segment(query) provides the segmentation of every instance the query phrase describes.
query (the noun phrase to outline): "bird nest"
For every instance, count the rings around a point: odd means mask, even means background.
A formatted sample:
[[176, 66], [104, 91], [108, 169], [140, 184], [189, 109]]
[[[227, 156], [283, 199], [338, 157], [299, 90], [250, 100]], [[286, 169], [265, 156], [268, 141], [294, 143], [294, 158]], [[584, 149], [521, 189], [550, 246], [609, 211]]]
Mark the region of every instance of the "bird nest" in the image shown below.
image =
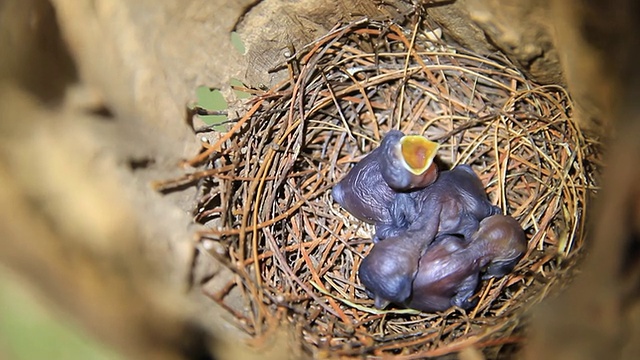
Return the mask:
[[[200, 183], [195, 219], [207, 227], [197, 233], [201, 251], [220, 260], [236, 274], [209, 296], [237, 317], [237, 325], [253, 336], [268, 334], [283, 321], [292, 322], [303, 348], [313, 355], [349, 356], [402, 354], [414, 358], [447, 354], [474, 345], [491, 358], [505, 353], [521, 340], [522, 311], [543, 299], [556, 284], [566, 280], [584, 244], [584, 228], [588, 201], [595, 188], [597, 144], [580, 132], [571, 120], [573, 107], [567, 92], [560, 86], [539, 86], [529, 81], [502, 56], [480, 57], [458, 47], [441, 43], [433, 32], [417, 27], [409, 31], [395, 24], [362, 21], [340, 26], [287, 59], [289, 79], [269, 90], [253, 90], [254, 96], [247, 101], [245, 114], [214, 143], [204, 143], [202, 152], [187, 162], [200, 168], [177, 181]], [[355, 219], [332, 200], [330, 189], [365, 155], [377, 147], [382, 136], [393, 128], [409, 134], [421, 134], [441, 144], [437, 159], [442, 168], [469, 163], [484, 183], [491, 201], [522, 224], [529, 243], [527, 254], [510, 275], [482, 282], [477, 292], [478, 305], [467, 311], [454, 308], [441, 313], [423, 313], [398, 307], [377, 310], [359, 282], [357, 274], [360, 263], [372, 247], [372, 227]]]

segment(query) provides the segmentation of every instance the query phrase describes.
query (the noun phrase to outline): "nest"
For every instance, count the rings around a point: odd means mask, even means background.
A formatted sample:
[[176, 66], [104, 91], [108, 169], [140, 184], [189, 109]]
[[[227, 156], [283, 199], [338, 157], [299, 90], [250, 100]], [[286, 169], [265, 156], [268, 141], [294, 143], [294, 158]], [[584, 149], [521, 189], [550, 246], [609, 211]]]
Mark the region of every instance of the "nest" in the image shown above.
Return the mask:
[[[487, 357], [497, 357], [521, 341], [522, 312], [545, 297], [556, 284], [567, 279], [583, 247], [586, 210], [590, 195], [595, 191], [597, 143], [582, 134], [571, 120], [573, 106], [567, 92], [559, 86], [539, 86], [529, 81], [502, 56], [480, 57], [455, 46], [442, 44], [432, 32], [416, 27], [408, 31], [395, 24], [362, 21], [340, 26], [286, 60], [290, 78], [266, 92], [255, 90], [245, 113], [215, 144], [205, 144], [202, 152], [188, 162], [201, 168], [179, 180], [201, 183], [195, 219], [208, 227], [197, 234], [201, 243], [216, 242], [217, 251], [200, 250], [223, 261], [236, 275], [210, 297], [234, 314], [238, 325], [253, 336], [268, 334], [284, 320], [293, 323], [302, 346], [312, 355], [352, 356], [401, 354], [413, 358], [448, 354], [469, 346], [483, 349]], [[359, 222], [333, 201], [329, 190], [365, 155], [375, 148], [388, 130], [397, 128], [408, 134], [421, 134], [441, 144], [438, 158], [443, 168], [463, 163], [471, 165], [483, 181], [491, 201], [520, 222], [527, 235], [529, 250], [511, 275], [483, 282], [478, 290], [479, 304], [467, 312], [457, 309], [435, 314], [394, 307], [377, 311], [357, 279], [358, 267], [371, 248], [372, 227]]]

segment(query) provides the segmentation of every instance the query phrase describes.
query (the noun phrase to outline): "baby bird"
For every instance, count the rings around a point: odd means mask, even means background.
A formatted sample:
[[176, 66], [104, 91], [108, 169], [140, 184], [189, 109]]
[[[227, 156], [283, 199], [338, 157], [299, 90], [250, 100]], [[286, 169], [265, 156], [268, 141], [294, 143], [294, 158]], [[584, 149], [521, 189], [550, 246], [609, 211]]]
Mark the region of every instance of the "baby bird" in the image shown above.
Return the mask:
[[437, 143], [432, 142], [421, 136], [406, 136], [400, 131], [392, 130], [383, 138], [381, 145], [355, 165], [343, 179], [332, 188], [332, 196], [336, 202], [361, 221], [376, 225], [376, 240], [394, 235], [398, 230], [408, 225], [404, 220], [404, 214], [396, 209], [405, 207], [407, 199], [396, 201], [398, 188], [392, 188], [387, 182], [387, 178], [392, 179], [393, 184], [405, 186], [401, 190], [427, 185], [435, 181], [437, 174], [437, 168], [433, 161], [438, 147]]
[[496, 278], [500, 278], [512, 271], [515, 266], [524, 255], [527, 249], [527, 241], [523, 230], [519, 223], [511, 216], [500, 215], [496, 215], [485, 219], [481, 222], [479, 231], [472, 239], [472, 245], [475, 238], [481, 243], [477, 246], [471, 248], [479, 258], [481, 266], [484, 270], [483, 279]]
[[420, 259], [417, 272], [412, 285], [412, 296], [403, 304], [407, 307], [423, 311], [443, 311], [454, 305], [464, 309], [472, 308], [476, 303], [469, 300], [478, 286], [480, 269], [479, 262], [468, 256], [473, 255], [466, 249], [466, 243], [463, 238], [452, 235], [443, 235], [434, 242]]
[[451, 170], [441, 172], [436, 181], [423, 189], [408, 193], [398, 193], [392, 207], [394, 216], [402, 220], [404, 226], [397, 231], [390, 237], [376, 244], [360, 265], [359, 276], [362, 283], [372, 295], [376, 304], [383, 307], [390, 302], [401, 304], [409, 298], [413, 281], [418, 269], [418, 264], [425, 251], [438, 235], [457, 235], [469, 240], [477, 230], [482, 219], [500, 213], [500, 209], [492, 205], [488, 199], [481, 181], [468, 165], [460, 165]]
[[411, 297], [412, 284], [418, 270], [418, 265], [425, 243], [418, 233], [399, 232], [400, 233], [375, 244], [369, 253], [360, 264], [358, 275], [367, 292], [374, 300], [375, 307], [381, 309], [385, 307], [391, 302], [401, 304]]
[[524, 232], [517, 221], [513, 217], [502, 215], [493, 215], [481, 221], [478, 231], [467, 241], [455, 236], [447, 235], [439, 237], [420, 259], [417, 272], [412, 287], [412, 296], [404, 303], [407, 307], [423, 311], [443, 311], [454, 305], [464, 309], [469, 309], [477, 304], [477, 300], [472, 301], [471, 297], [475, 292], [478, 284], [481, 270], [486, 269], [484, 278], [493, 277], [501, 277], [509, 273], [523, 256], [527, 248], [527, 243]]
[[408, 193], [400, 193], [396, 196], [395, 211], [396, 215], [409, 225], [406, 231], [413, 232], [418, 232], [423, 240], [425, 249], [438, 235], [459, 235], [468, 240], [477, 231], [481, 220], [490, 216], [501, 213], [500, 209], [490, 203], [481, 181], [471, 167], [467, 165], [459, 165], [448, 171], [442, 171], [436, 181], [423, 189]]
[[439, 147], [437, 143], [430, 141], [423, 136], [413, 135], [405, 135], [401, 132], [397, 130], [391, 130], [384, 138], [381, 146], [383, 153], [379, 161], [381, 162], [380, 169], [385, 182], [393, 189], [397, 191], [404, 191], [426, 187], [436, 180], [438, 172], [437, 166], [433, 161]]
[[390, 208], [394, 200], [396, 194], [383, 179], [380, 169], [380, 163], [379, 159], [383, 149], [379, 147], [374, 150], [355, 165], [340, 182], [333, 186], [332, 193], [334, 200], [355, 217], [362, 221], [372, 224], [389, 221], [390, 217]]

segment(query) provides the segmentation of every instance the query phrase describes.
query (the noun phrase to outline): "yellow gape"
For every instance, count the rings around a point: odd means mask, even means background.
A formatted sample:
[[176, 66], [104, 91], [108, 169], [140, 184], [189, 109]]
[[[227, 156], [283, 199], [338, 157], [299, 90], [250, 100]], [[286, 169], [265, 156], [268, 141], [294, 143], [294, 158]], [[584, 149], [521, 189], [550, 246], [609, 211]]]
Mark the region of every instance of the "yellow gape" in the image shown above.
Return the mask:
[[401, 158], [404, 160], [406, 169], [415, 175], [420, 175], [428, 169], [431, 165], [439, 147], [438, 143], [430, 141], [423, 136], [415, 135], [408, 135], [401, 138], [399, 145], [400, 145]]

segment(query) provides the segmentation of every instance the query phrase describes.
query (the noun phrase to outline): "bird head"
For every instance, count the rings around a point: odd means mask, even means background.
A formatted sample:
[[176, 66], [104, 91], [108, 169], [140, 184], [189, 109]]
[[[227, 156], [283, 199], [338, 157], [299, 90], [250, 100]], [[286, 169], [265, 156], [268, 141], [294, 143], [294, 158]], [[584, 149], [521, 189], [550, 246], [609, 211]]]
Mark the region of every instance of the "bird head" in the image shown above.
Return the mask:
[[502, 276], [511, 271], [527, 250], [527, 241], [523, 230], [519, 223], [511, 216], [498, 214], [486, 218], [481, 221], [479, 229], [472, 237], [469, 247], [475, 250], [479, 257], [483, 266], [488, 266], [487, 271], [488, 277], [497, 277]]
[[426, 137], [418, 135], [405, 135], [399, 131], [391, 131], [384, 137], [382, 145], [385, 151], [384, 155], [381, 160], [381, 172], [384, 179], [389, 185], [392, 188], [399, 191], [426, 187], [435, 181], [437, 177], [437, 165], [433, 162], [440, 144], [429, 140]]
[[398, 155], [403, 161], [404, 168], [413, 174], [419, 176], [423, 174], [433, 165], [433, 161], [439, 147], [439, 144], [429, 140], [425, 136], [411, 135], [406, 135], [400, 139], [399, 144], [396, 148]]
[[374, 300], [376, 308], [383, 308], [391, 302], [401, 304], [411, 296], [412, 284], [418, 269], [418, 263], [421, 251], [416, 244], [402, 236], [388, 238], [376, 244], [361, 264], [358, 273], [360, 280]]

